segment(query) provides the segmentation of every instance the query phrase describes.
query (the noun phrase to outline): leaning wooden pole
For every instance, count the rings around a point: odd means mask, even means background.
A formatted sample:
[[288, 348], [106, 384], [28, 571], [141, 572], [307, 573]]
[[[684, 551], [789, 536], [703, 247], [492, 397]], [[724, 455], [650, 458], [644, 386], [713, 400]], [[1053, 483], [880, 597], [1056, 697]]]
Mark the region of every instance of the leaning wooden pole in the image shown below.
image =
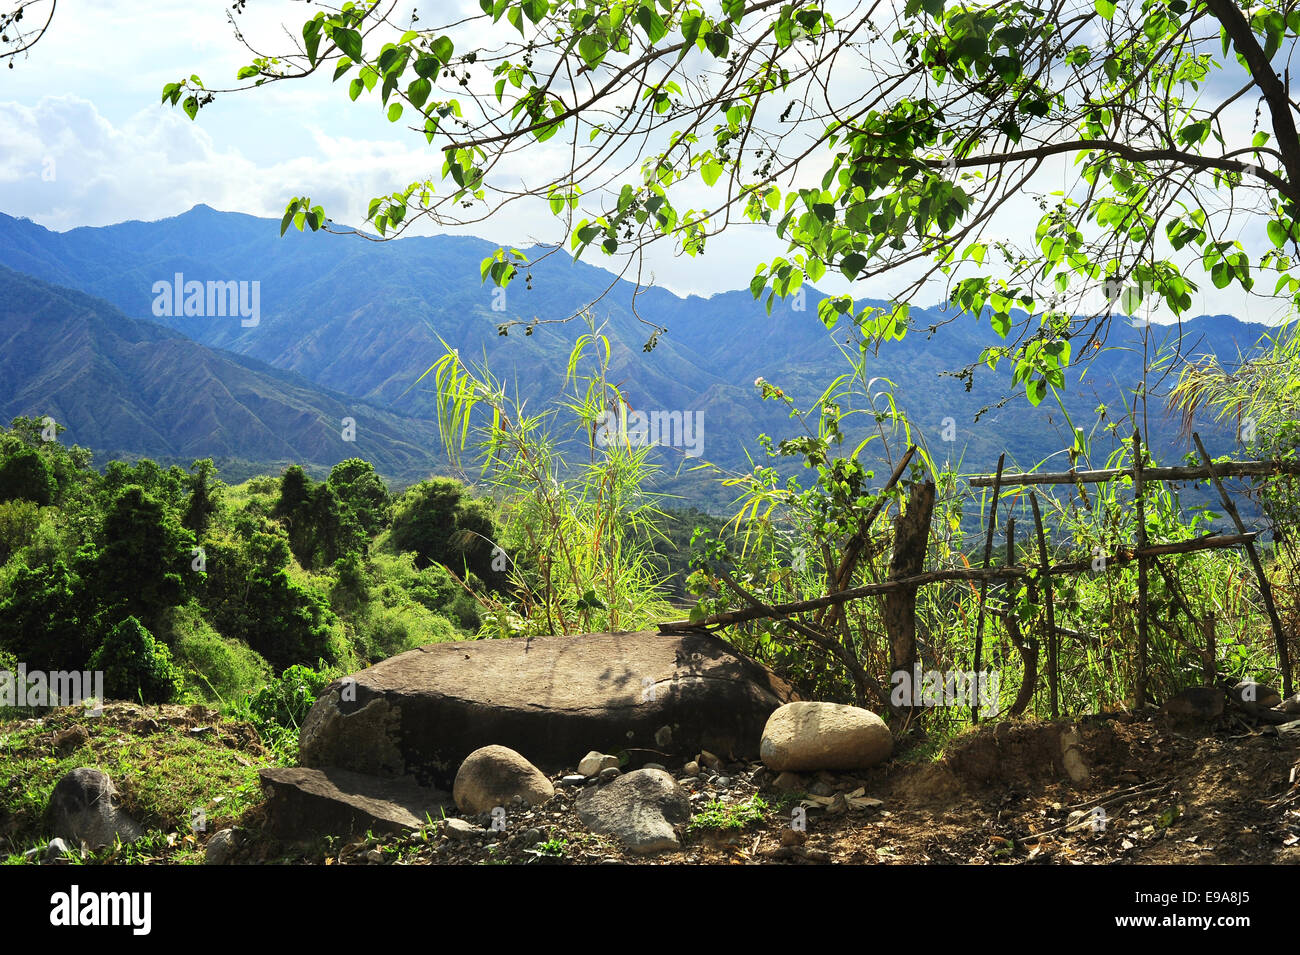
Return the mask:
[[[1257, 579], [1276, 643], [1279, 663], [1282, 672], [1284, 697], [1292, 696], [1292, 681], [1288, 647], [1282, 626], [1262, 563], [1252, 540], [1246, 543], [1245, 547]], [[1227, 512], [1241, 535], [1246, 533], [1245, 526], [1234, 503], [1224, 487], [1212, 459], [1208, 454], [1198, 434], [1194, 432], [1192, 437], [1211, 480], [1214, 484]]]
[[1132, 437], [1133, 451], [1133, 475], [1137, 526], [1138, 572], [1138, 647], [1134, 702], [1134, 710], [1140, 710], [1145, 704], [1147, 679], [1148, 633], [1147, 605], [1148, 599], [1148, 558], [1142, 553], [1147, 545], [1147, 535], [1145, 515], [1143, 452], [1140, 434], [1136, 429]]
[[1045, 637], [1047, 641], [1051, 716], [1053, 720], [1059, 717], [1059, 694], [1058, 637], [1056, 632], [1054, 614], [1054, 591], [1044, 529], [1036, 493], [1030, 492], [1030, 499], [1038, 540], [1042, 580], [1046, 612], [1045, 617]]
[[[1008, 715], [1014, 717], [1020, 716], [1031, 703], [1037, 687], [1037, 674], [1039, 651], [1032, 641], [1023, 637], [1019, 625], [1019, 621], [1014, 608], [1009, 605], [1004, 620], [1009, 637], [1020, 653], [1023, 663], [1023, 676], [1021, 685], [1015, 700], [1008, 711]], [[1015, 565], [1016, 556], [1015, 517], [1011, 514], [1007, 520], [1007, 566]]]
[[[999, 455], [996, 479], [993, 486], [983, 559], [983, 568], [988, 569], [991, 563], [1000, 487], [1000, 478], [1005, 464], [1005, 452]], [[990, 580], [984, 577], [980, 586], [978, 615], [973, 658], [973, 671], [977, 676], [981, 671], [986, 599]], [[971, 711], [973, 724], [979, 721], [979, 701], [973, 701]]]
[[[967, 567], [927, 572], [865, 585], [807, 600], [773, 605], [770, 613], [751, 608], [721, 612], [697, 621], [683, 620], [663, 622], [658, 625], [661, 632], [679, 632], [721, 627], [770, 616], [810, 612], [854, 600], [943, 582], [980, 580], [986, 578], [997, 580], [1023, 579], [1029, 575], [1027, 567], [1013, 567], [971, 568]], [[1188, 553], [1241, 546], [1258, 536], [1257, 531], [1241, 535], [1210, 535], [1185, 541], [1149, 546], [1145, 552], [1147, 556]], [[1049, 567], [1052, 575], [1080, 573], [1090, 569], [1094, 561], [1090, 559], [1058, 564]], [[1122, 551], [1104, 557], [1108, 564], [1125, 564], [1139, 557], [1137, 551]]]
[[[1105, 483], [1113, 479], [1131, 474], [1131, 467], [1102, 469], [1004, 474], [1001, 481], [1002, 488], [1036, 485], [1088, 484]], [[1222, 477], [1268, 477], [1284, 474], [1300, 474], [1300, 461], [1268, 461], [1228, 462], [1215, 467]], [[1146, 481], [1178, 481], [1207, 479], [1209, 475], [1204, 466], [1162, 466], [1146, 468]], [[992, 486], [995, 476], [985, 474], [971, 477], [968, 483], [971, 488], [984, 488]]]
[[[894, 546], [889, 569], [890, 581], [897, 582], [917, 574], [923, 569], [928, 549], [936, 490], [934, 481], [915, 482], [910, 489], [907, 510], [894, 519]], [[890, 645], [891, 673], [912, 673], [917, 659], [916, 634], [916, 612], [917, 586], [908, 586], [889, 590], [885, 596], [882, 616]]]

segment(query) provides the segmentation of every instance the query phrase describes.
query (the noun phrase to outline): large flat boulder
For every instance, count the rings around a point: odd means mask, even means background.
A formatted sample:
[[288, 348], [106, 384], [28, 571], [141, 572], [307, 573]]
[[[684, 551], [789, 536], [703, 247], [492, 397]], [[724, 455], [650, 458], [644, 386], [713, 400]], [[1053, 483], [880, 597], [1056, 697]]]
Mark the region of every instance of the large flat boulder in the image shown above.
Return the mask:
[[273, 767], [260, 770], [259, 777], [267, 798], [266, 810], [270, 828], [281, 838], [304, 838], [326, 834], [345, 835], [370, 831], [397, 832], [417, 829], [454, 808], [448, 793], [421, 786], [411, 779], [381, 779], [337, 768]]
[[414, 776], [423, 783], [449, 788], [462, 761], [473, 751], [492, 744], [509, 747], [548, 773], [574, 767], [588, 751], [652, 750], [668, 758], [689, 759], [702, 750], [738, 758], [755, 758], [767, 716], [794, 696], [789, 686], [761, 665], [740, 655], [714, 636], [703, 633], [625, 632], [433, 644], [403, 653], [328, 686], [309, 714], [300, 732], [300, 760], [304, 766], [334, 766], [377, 776]]

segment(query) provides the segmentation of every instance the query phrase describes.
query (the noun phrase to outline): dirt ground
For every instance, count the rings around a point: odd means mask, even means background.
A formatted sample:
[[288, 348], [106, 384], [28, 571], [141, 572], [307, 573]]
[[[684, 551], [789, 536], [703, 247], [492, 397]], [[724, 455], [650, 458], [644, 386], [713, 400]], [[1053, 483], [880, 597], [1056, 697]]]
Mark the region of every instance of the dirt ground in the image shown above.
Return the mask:
[[[1192, 729], [1124, 715], [1075, 723], [1005, 723], [978, 727], [953, 741], [939, 761], [908, 760], [906, 752], [870, 772], [847, 775], [823, 773], [782, 781], [794, 791], [776, 791], [772, 774], [756, 764], [730, 764], [695, 778], [673, 771], [692, 798], [695, 824], [681, 828], [682, 849], [640, 857], [582, 828], [573, 805], [578, 789], [557, 787], [557, 797], [539, 809], [515, 812], [500, 832], [486, 816], [468, 819], [483, 831], [453, 834], [441, 823], [418, 834], [327, 841], [310, 846], [280, 846], [260, 835], [260, 808], [248, 813], [234, 861], [255, 863], [376, 864], [657, 864], [1267, 864], [1300, 862], [1300, 736], [1230, 718]], [[703, 823], [711, 803], [716, 821], [720, 807], [757, 807], [762, 817], [731, 829]], [[791, 826], [801, 808], [803, 827]]]

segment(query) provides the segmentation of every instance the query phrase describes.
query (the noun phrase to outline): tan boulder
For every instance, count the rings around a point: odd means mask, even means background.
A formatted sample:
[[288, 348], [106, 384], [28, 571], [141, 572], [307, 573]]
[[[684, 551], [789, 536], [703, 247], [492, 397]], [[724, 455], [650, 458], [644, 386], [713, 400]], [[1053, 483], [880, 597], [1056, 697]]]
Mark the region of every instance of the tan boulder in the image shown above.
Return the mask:
[[882, 719], [871, 711], [850, 705], [818, 702], [792, 702], [779, 707], [769, 718], [763, 732], [760, 745], [760, 758], [769, 769], [780, 772], [806, 772], [820, 770], [844, 770], [868, 768], [889, 758], [893, 750], [893, 738]]
[[474, 751], [463, 762], [455, 778], [452, 794], [457, 807], [463, 812], [470, 813], [490, 812], [497, 807], [510, 808], [514, 803], [514, 797], [519, 796], [528, 806], [539, 806], [554, 796], [554, 788], [546, 776], [519, 753], [504, 746], [490, 745]]

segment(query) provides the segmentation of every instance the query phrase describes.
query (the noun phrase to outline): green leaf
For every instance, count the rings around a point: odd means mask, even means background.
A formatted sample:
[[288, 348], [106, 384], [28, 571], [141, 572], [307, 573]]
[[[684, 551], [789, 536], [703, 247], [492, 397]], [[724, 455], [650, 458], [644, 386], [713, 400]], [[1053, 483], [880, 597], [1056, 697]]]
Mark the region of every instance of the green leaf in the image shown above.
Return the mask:
[[523, 4], [524, 10], [530, 21], [535, 24], [541, 21], [549, 11], [549, 3], [545, 0], [524, 0]]
[[1287, 228], [1280, 221], [1274, 220], [1270, 220], [1267, 224], [1267, 232], [1270, 239], [1277, 248], [1282, 248], [1288, 237]]
[[412, 83], [408, 88], [407, 95], [413, 106], [419, 109], [423, 107], [431, 91], [431, 83], [429, 79], [421, 78]]
[[589, 68], [593, 68], [599, 64], [608, 49], [608, 45], [604, 37], [594, 34], [588, 34], [579, 40], [579, 54]]
[[711, 157], [701, 167], [701, 176], [707, 185], [711, 187], [717, 182], [723, 171], [723, 166]]
[[403, 106], [399, 103], [395, 102], [389, 105], [387, 113], [388, 122], [395, 122], [400, 119], [403, 111]]
[[443, 36], [435, 40], [432, 46], [431, 52], [434, 57], [445, 64], [451, 60], [454, 50], [454, 43], [449, 37]]
[[354, 30], [342, 28], [335, 28], [332, 35], [332, 39], [338, 48], [353, 61], [358, 61], [362, 59], [362, 39], [360, 33]]
[[195, 119], [199, 106], [197, 98], [192, 95], [187, 97], [182, 104], [182, 108], [192, 121]]
[[1094, 0], [1094, 6], [1098, 14], [1108, 21], [1111, 21], [1116, 11], [1116, 4], [1110, 0]]
[[865, 256], [857, 252], [853, 252], [843, 257], [840, 262], [840, 271], [850, 280], [854, 280], [857, 276], [867, 264], [867, 260]]

